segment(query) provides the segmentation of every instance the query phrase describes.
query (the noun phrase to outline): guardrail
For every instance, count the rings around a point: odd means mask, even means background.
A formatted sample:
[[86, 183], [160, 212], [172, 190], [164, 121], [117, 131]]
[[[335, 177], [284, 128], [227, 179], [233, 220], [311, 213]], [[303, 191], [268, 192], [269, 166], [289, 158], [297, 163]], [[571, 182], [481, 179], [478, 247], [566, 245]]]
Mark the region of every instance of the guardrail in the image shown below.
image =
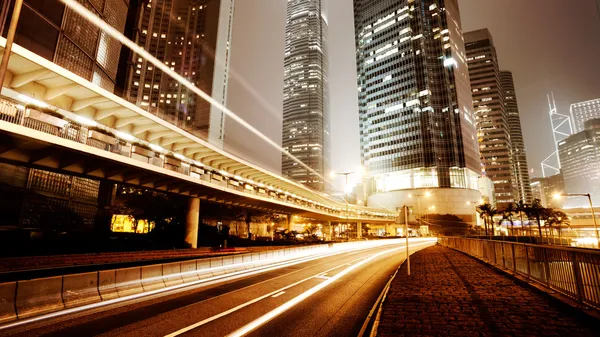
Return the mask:
[[[0, 283], [0, 324], [87, 305], [119, 299], [126, 300], [131, 296], [185, 284], [198, 283], [204, 279], [263, 266], [271, 266], [275, 263], [308, 256], [322, 256], [327, 253], [349, 249], [364, 249], [377, 246], [404, 243], [404, 238], [372, 241], [337, 243], [289, 248], [241, 254], [205, 259], [199, 259], [168, 263], [148, 265], [50, 277], [12, 282]], [[418, 239], [413, 241], [429, 241], [432, 239]]]
[[[294, 206], [317, 211], [343, 218], [346, 214], [344, 207], [334, 207], [269, 186], [245, 179], [217, 169], [184, 156], [164, 149], [158, 146], [125, 134], [117, 130], [96, 123], [64, 110], [44, 108], [28, 105], [26, 106], [7, 97], [1, 97], [0, 102], [0, 121], [16, 124], [62, 138], [149, 164], [189, 177], [200, 180], [208, 184], [224, 187], [230, 190], [240, 192], [290, 204]], [[368, 211], [350, 210], [349, 217], [362, 217], [375, 220], [386, 220], [396, 217], [387, 213], [380, 213]]]
[[458, 250], [485, 261], [493, 265], [499, 266], [538, 282], [547, 287], [577, 301], [583, 305], [600, 309], [600, 251], [573, 248], [555, 247], [540, 245], [510, 242], [463, 238], [444, 237], [437, 240], [443, 246]]

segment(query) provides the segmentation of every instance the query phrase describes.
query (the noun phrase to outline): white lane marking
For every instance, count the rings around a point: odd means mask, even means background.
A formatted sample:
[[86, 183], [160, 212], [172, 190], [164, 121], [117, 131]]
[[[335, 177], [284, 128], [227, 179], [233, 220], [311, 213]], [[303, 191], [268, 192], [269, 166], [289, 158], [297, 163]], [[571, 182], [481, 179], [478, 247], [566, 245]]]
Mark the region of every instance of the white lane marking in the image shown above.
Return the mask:
[[[354, 270], [380, 256], [386, 254], [402, 249], [403, 247], [391, 249], [373, 255], [366, 259], [349, 267], [327, 280], [301, 294], [273, 310], [253, 321], [247, 324], [241, 328], [227, 335], [227, 337], [240, 337], [250, 332], [283, 313], [324, 288], [335, 281]], [[414, 246], [419, 246], [425, 244], [431, 244], [428, 242], [426, 243], [412, 245]]]
[[323, 279], [327, 279], [325, 280], [332, 278], [327, 276], [322, 275], [318, 275], [313, 278]]
[[[174, 337], [194, 329], [239, 310], [250, 305], [260, 301], [266, 298], [277, 294], [283, 291], [305, 282], [314, 278], [314, 276], [311, 276], [304, 279], [269, 293], [239, 305], [235, 307], [216, 315], [191, 325], [176, 331], [172, 333], [165, 336], [166, 337]], [[326, 273], [339, 268], [345, 265], [345, 264], [340, 265], [325, 271]], [[352, 262], [364, 259], [360, 257]], [[404, 247], [398, 248], [400, 249]]]
[[286, 293], [284, 292], [286, 291], [283, 291], [279, 293], [272, 296], [272, 298], [275, 298], [280, 296]]

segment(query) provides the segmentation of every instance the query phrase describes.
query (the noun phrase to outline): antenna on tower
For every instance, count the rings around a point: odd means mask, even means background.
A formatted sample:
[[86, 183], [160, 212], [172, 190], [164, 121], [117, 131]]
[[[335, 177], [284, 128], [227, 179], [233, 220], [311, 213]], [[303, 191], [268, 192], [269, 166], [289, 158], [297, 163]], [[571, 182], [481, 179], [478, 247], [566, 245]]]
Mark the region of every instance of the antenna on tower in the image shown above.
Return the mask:
[[562, 141], [573, 134], [572, 125], [570, 116], [558, 113], [553, 92], [548, 96], [549, 110], [549, 114], [552, 128], [552, 132], [554, 143], [554, 152], [543, 161], [541, 163], [543, 177], [546, 177], [560, 173], [561, 164], [558, 149], [558, 143]]

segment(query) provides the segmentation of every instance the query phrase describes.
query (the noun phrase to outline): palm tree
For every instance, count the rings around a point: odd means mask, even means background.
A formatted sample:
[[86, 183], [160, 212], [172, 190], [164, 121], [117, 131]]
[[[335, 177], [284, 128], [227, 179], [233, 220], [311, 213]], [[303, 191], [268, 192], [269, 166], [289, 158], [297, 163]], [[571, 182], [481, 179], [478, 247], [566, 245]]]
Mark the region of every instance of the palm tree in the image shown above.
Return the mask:
[[570, 227], [570, 221], [567, 215], [563, 212], [559, 210], [552, 209], [548, 209], [547, 219], [546, 220], [546, 224], [550, 229], [557, 228], [559, 236], [559, 242], [563, 243], [562, 240], [561, 231], [563, 226], [566, 227]]
[[486, 237], [488, 234], [488, 217], [493, 207], [490, 203], [485, 203], [477, 206], [477, 211], [480, 213], [480, 217], [484, 220], [485, 232]]
[[519, 202], [515, 204], [515, 209], [516, 211], [519, 215], [520, 216], [521, 228], [524, 229], [523, 213], [525, 215], [529, 206], [529, 205], [520, 200]]
[[501, 212], [502, 216], [502, 220], [506, 219], [510, 222], [511, 226], [511, 235], [514, 236], [514, 228], [513, 215], [518, 212], [517, 211], [515, 204], [511, 203]]
[[547, 210], [546, 208], [542, 206], [541, 202], [539, 199], [535, 199], [531, 205], [527, 208], [526, 213], [529, 219], [530, 218], [535, 218], [537, 223], [540, 238], [542, 238], [541, 219], [544, 218], [545, 214], [546, 214]]

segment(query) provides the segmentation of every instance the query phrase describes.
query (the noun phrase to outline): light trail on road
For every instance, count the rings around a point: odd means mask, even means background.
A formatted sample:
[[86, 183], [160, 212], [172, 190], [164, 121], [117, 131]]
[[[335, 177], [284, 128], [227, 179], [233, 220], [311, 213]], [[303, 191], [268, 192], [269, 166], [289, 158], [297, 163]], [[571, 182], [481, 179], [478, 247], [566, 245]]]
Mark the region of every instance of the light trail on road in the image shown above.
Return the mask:
[[[271, 320], [300, 303], [309, 297], [328, 286], [358, 268], [379, 257], [405, 248], [407, 246], [403, 246], [380, 252], [375, 254], [343, 270], [339, 273], [327, 279], [323, 282], [280, 306], [255, 320], [230, 334], [226, 337], [240, 337], [245, 335]], [[431, 243], [422, 243], [420, 244], [416, 244], [413, 246], [419, 246]], [[168, 335], [167, 337], [173, 337], [177, 335]]]

